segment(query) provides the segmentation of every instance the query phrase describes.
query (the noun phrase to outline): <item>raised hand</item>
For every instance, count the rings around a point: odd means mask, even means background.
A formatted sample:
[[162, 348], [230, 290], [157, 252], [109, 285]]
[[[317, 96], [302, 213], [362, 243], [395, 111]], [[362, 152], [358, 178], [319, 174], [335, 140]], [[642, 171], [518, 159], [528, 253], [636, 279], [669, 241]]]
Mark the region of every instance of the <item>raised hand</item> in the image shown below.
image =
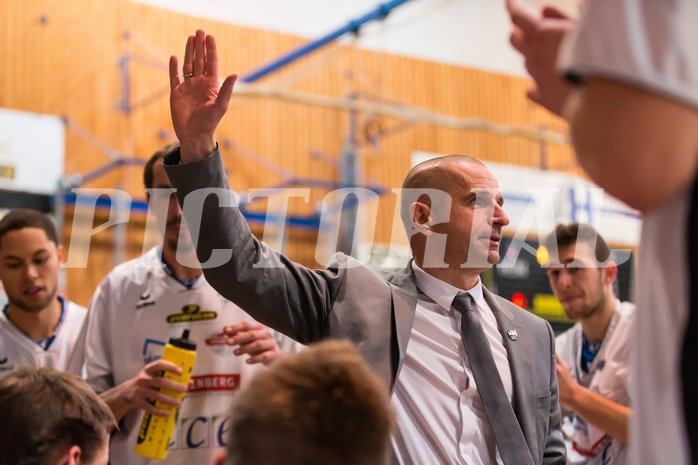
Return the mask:
[[560, 45], [565, 34], [574, 27], [574, 21], [560, 11], [551, 6], [543, 8], [541, 17], [536, 17], [520, 6], [515, 0], [505, 0], [513, 24], [510, 36], [510, 41], [514, 48], [524, 56], [526, 69], [534, 80], [534, 85], [526, 91], [528, 98], [561, 117], [565, 102], [573, 89], [573, 85], [566, 81], [557, 70], [556, 65]]
[[211, 35], [206, 35], [203, 30], [197, 30], [195, 36], [188, 36], [182, 68], [182, 76], [180, 76], [177, 57], [173, 55], [169, 63], [170, 87], [170, 104], [173, 126], [181, 147], [181, 161], [185, 163], [201, 160], [216, 150], [215, 130], [227, 110], [237, 76], [233, 74], [226, 77], [222, 85], [219, 85], [218, 70], [218, 59], [215, 38]]
[[270, 363], [282, 354], [273, 335], [268, 328], [258, 323], [242, 322], [237, 324], [224, 327], [224, 333], [227, 338], [227, 344], [240, 346], [234, 350], [234, 354], [240, 356], [246, 354], [250, 355], [246, 362], [251, 364], [262, 363], [266, 365]]

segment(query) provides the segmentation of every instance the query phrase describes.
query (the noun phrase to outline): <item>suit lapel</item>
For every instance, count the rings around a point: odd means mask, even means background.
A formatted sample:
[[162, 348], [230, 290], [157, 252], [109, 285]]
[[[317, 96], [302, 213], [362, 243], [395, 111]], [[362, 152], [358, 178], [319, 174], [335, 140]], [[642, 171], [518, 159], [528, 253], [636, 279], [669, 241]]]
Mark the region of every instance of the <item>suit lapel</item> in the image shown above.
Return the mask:
[[[527, 399], [532, 399], [534, 382], [532, 378], [533, 371], [530, 348], [530, 339], [521, 325], [516, 324], [512, 313], [507, 309], [499, 305], [488, 290], [483, 287], [484, 297], [494, 314], [498, 324], [498, 328], [504, 342], [508, 357], [512, 376], [514, 392], [514, 409], [519, 419], [519, 423], [523, 424], [522, 419], [534, 406], [526, 405]], [[511, 338], [508, 332], [512, 329], [516, 331], [516, 336]]]
[[392, 296], [393, 318], [394, 332], [392, 336], [391, 346], [393, 358], [392, 362], [393, 376], [391, 387], [399, 374], [406, 351], [409, 338], [412, 329], [417, 301], [416, 281], [410, 263], [402, 272], [393, 276], [388, 283], [391, 289]]

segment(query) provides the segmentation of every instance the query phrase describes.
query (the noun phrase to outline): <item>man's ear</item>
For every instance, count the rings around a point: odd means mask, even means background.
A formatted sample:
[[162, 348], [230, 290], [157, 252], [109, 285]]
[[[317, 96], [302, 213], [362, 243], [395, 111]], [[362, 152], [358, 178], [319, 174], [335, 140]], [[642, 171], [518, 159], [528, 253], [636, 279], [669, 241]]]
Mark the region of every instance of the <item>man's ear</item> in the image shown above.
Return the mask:
[[426, 235], [430, 235], [434, 232], [431, 229], [431, 211], [429, 206], [420, 202], [414, 202], [410, 207], [410, 216], [414, 228]]
[[81, 453], [81, 448], [76, 445], [72, 445], [69, 449], [64, 455], [62, 455], [57, 464], [62, 465], [78, 465], [80, 461]]
[[64, 262], [64, 249], [63, 245], [57, 245], [56, 249], [57, 253], [58, 263], [59, 261], [59, 266], [62, 266]]
[[225, 451], [221, 451], [216, 457], [214, 461], [214, 465], [226, 465], [227, 455]]
[[616, 263], [610, 262], [602, 269], [603, 277], [603, 281], [604, 285], [612, 285], [617, 278], [618, 273], [618, 269]]

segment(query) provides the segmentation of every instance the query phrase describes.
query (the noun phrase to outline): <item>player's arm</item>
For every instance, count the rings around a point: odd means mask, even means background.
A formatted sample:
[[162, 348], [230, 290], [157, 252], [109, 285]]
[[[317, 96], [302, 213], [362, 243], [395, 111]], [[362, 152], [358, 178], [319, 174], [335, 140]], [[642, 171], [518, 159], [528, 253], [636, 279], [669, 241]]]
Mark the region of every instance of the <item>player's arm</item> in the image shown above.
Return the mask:
[[617, 403], [577, 383], [573, 378], [567, 364], [558, 356], [556, 367], [558, 379], [560, 404], [573, 411], [589, 423], [604, 431], [611, 436], [627, 444], [629, 419], [632, 410], [628, 407]]
[[578, 87], [568, 100], [564, 112], [570, 124], [570, 131], [577, 158], [581, 165], [594, 181], [613, 195], [635, 208], [645, 212], [665, 202], [691, 183], [695, 176], [698, 156], [698, 111], [677, 100], [617, 81], [590, 76], [584, 85]]

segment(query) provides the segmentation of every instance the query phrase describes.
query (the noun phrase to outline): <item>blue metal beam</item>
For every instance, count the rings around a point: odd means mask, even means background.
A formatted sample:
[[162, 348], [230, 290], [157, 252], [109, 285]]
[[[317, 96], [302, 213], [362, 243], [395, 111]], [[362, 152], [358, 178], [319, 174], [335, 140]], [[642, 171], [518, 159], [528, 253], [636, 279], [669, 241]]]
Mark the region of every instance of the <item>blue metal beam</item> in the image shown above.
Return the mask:
[[270, 63], [261, 67], [242, 77], [240, 82], [253, 82], [278, 69], [315, 50], [335, 40], [345, 34], [350, 33], [357, 34], [362, 26], [366, 23], [373, 20], [382, 20], [395, 8], [410, 0], [393, 0], [380, 5], [376, 8], [358, 19], [351, 21], [344, 26], [316, 40], [306, 44], [276, 59]]

